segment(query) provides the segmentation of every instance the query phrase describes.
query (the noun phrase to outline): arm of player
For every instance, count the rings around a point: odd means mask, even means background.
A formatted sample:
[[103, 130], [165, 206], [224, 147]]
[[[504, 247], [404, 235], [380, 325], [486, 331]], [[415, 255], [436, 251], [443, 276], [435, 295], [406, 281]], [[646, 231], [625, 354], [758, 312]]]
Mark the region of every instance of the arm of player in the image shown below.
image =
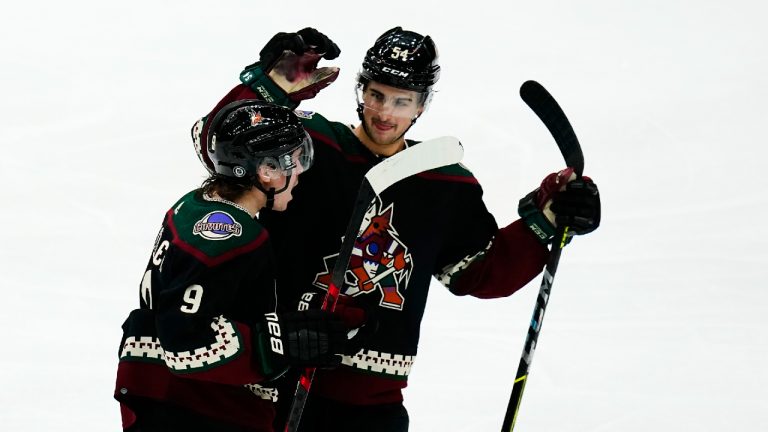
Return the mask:
[[447, 274], [442, 278], [450, 280], [449, 290], [456, 295], [469, 295], [480, 298], [496, 298], [509, 296], [524, 286], [540, 274], [546, 262], [548, 251], [520, 219], [503, 228], [499, 229], [487, 249], [465, 258], [462, 263], [452, 268], [454, 272], [449, 278]]
[[482, 200], [482, 189], [479, 185], [459, 186], [455, 196], [461, 196], [461, 205], [454, 213], [452, 222], [449, 226], [451, 231], [443, 245], [435, 277], [455, 295], [470, 295], [481, 298], [493, 298], [509, 296], [524, 286], [539, 274], [545, 265], [548, 254], [546, 246], [541, 244], [533, 233], [519, 220], [499, 229], [494, 218], [487, 209]]
[[[600, 224], [600, 199], [597, 187], [588, 176], [577, 180], [571, 168], [546, 176], [540, 186], [521, 200], [519, 211], [522, 218], [498, 230], [486, 249], [468, 256], [448, 269], [442, 280], [447, 281], [452, 292], [458, 295], [470, 295], [481, 298], [493, 298], [511, 295], [538, 275], [546, 263], [549, 252], [546, 246], [552, 239], [557, 224], [569, 225], [572, 234], [581, 235], [594, 231]], [[482, 220], [480, 215], [473, 215], [470, 220]]]

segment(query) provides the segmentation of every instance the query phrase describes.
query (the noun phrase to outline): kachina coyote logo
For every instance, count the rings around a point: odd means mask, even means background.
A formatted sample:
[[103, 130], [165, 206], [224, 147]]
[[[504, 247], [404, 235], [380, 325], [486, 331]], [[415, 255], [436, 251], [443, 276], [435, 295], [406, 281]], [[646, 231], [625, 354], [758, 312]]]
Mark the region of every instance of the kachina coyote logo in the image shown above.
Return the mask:
[[[397, 232], [392, 224], [393, 203], [381, 212], [382, 203], [376, 199], [367, 211], [354, 244], [349, 265], [345, 274], [345, 288], [342, 293], [352, 296], [382, 292], [379, 304], [383, 307], [402, 311], [404, 303], [403, 293], [407, 287], [413, 266], [412, 260], [407, 248], [400, 240]], [[330, 285], [332, 268], [339, 254], [324, 257], [325, 271], [317, 274], [314, 282], [315, 286], [325, 289]]]

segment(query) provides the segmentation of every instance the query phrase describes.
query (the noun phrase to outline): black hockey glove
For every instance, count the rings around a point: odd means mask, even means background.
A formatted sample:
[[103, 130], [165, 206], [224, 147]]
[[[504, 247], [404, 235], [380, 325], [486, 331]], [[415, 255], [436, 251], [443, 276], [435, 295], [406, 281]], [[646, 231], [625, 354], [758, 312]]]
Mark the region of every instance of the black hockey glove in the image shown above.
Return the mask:
[[[366, 345], [371, 336], [377, 332], [379, 327], [379, 321], [374, 309], [364, 307], [357, 305], [352, 297], [344, 295], [339, 295], [333, 315], [340, 318], [348, 330], [347, 337], [347, 341], [344, 354], [351, 355], [355, 354]], [[312, 309], [320, 309], [325, 296], [325, 292], [317, 292], [311, 291], [303, 294], [299, 303], [299, 308], [303, 310]]]
[[321, 58], [328, 60], [336, 59], [341, 51], [337, 45], [325, 35], [314, 29], [308, 27], [295, 33], [278, 33], [270, 39], [259, 54], [259, 61], [245, 68], [240, 75], [240, 80], [255, 90], [259, 93], [268, 92], [269, 84], [263, 82], [266, 78], [281, 89], [287, 96], [290, 101], [298, 105], [301, 101], [315, 97], [320, 91], [335, 81], [339, 74], [339, 67], [316, 67]]
[[568, 168], [557, 173], [552, 173], [544, 179], [539, 187], [520, 200], [518, 211], [522, 219], [542, 243], [546, 244], [550, 242], [555, 233], [555, 227], [562, 224], [569, 226], [569, 234], [574, 235], [585, 234], [595, 230], [599, 226], [600, 220], [600, 199], [597, 187], [589, 177], [583, 177], [577, 180], [572, 168]]
[[260, 355], [262, 369], [268, 372], [278, 369], [282, 366], [315, 367], [330, 367], [337, 366], [341, 360], [340, 354], [345, 353], [347, 338], [347, 330], [341, 318], [327, 312], [319, 310], [291, 312], [281, 314], [275, 313], [265, 314], [263, 322], [258, 326], [255, 337], [255, 346]]
[[261, 50], [259, 60], [265, 73], [269, 73], [286, 51], [291, 52], [297, 56], [302, 56], [305, 52], [310, 51], [322, 58], [329, 60], [337, 58], [340, 53], [340, 49], [332, 40], [322, 33], [313, 28], [307, 27], [295, 33], [290, 33], [280, 32], [273, 36]]
[[579, 235], [590, 233], [599, 227], [601, 215], [600, 195], [596, 184], [588, 176], [567, 183], [565, 190], [555, 193], [552, 199], [551, 209], [555, 216], [555, 222], [556, 226], [564, 225], [569, 227], [569, 231]]

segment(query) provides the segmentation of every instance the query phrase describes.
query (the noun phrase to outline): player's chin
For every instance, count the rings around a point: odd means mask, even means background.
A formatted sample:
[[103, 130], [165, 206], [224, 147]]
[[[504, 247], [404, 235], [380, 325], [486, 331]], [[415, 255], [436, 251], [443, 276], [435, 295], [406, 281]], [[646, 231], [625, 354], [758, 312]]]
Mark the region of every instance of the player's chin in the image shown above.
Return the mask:
[[397, 129], [391, 129], [385, 132], [376, 132], [372, 138], [375, 143], [379, 145], [384, 146], [392, 144], [396, 142], [399, 135]]
[[273, 205], [273, 210], [278, 211], [283, 211], [287, 209], [289, 204], [290, 203], [292, 199], [292, 195], [289, 195], [285, 197], [285, 199], [278, 203], [276, 202], [274, 206]]

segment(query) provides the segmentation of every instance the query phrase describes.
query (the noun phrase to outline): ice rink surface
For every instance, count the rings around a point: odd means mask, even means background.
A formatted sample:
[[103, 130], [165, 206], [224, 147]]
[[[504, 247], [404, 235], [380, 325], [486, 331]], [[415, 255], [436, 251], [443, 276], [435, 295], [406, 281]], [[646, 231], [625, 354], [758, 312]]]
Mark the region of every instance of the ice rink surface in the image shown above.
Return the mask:
[[[317, 2], [87, 1], [55, 2], [50, 0], [8, 4], [0, 17], [0, 185], [0, 287], [2, 294], [0, 358], [0, 429], [7, 431], [119, 431], [118, 405], [112, 398], [121, 322], [138, 301], [138, 284], [164, 211], [181, 195], [200, 184], [205, 175], [192, 150], [188, 129], [236, 83], [239, 70], [257, 59], [259, 50], [274, 33], [314, 26], [334, 38], [341, 50], [339, 80], [301, 107], [343, 122], [356, 122], [353, 83], [365, 50], [379, 34], [396, 25], [431, 35], [439, 47], [443, 71], [433, 105], [408, 135], [416, 139], [455, 134], [465, 144], [465, 162], [484, 186], [486, 203], [502, 226], [516, 219], [517, 200], [563, 164], [549, 133], [516, 95], [522, 81], [538, 79], [554, 94], [572, 121], [585, 153], [586, 171], [601, 186], [603, 226], [590, 236], [575, 240], [563, 253], [516, 428], [521, 431], [768, 431], [768, 251], [765, 123], [768, 119], [768, 61], [765, 5], [758, 1], [652, 0], [497, 2]], [[539, 284], [538, 278], [512, 297], [490, 301], [453, 297], [434, 282], [422, 329], [420, 351], [405, 394], [413, 431], [494, 431], [500, 428]]]

